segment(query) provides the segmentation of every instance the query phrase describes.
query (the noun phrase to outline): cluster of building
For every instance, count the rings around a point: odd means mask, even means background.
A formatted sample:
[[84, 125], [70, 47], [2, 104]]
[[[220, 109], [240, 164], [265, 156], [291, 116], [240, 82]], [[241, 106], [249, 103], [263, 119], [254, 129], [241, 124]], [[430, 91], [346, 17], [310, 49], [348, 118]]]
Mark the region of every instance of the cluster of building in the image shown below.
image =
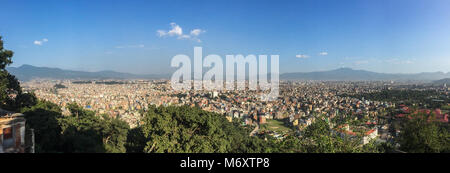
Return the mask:
[[421, 109], [411, 110], [408, 106], [404, 105], [399, 105], [400, 113], [394, 116], [397, 118], [406, 118], [411, 119], [420, 114], [425, 115], [429, 117], [428, 121], [436, 121], [446, 123], [450, 122], [449, 121], [449, 116], [448, 114], [444, 114], [441, 109], [438, 108], [434, 110], [426, 109]]
[[[318, 118], [325, 118], [335, 132], [343, 136], [358, 136], [363, 137], [363, 144], [378, 136], [388, 136], [386, 122], [380, 121], [378, 116], [386, 114], [386, 109], [395, 107], [394, 103], [374, 101], [342, 96], [348, 94], [370, 93], [402, 85], [391, 82], [342, 82], [302, 81], [281, 81], [279, 98], [273, 101], [261, 101], [261, 95], [268, 92], [257, 90], [187, 90], [177, 91], [172, 89], [169, 81], [160, 80], [154, 81], [139, 80], [115, 82], [101, 82], [91, 81], [87, 82], [44, 80], [25, 82], [22, 86], [28, 91], [33, 91], [38, 98], [50, 101], [63, 107], [63, 111], [67, 113], [66, 105], [70, 103], [76, 103], [99, 114], [107, 114], [114, 117], [118, 117], [129, 123], [132, 127], [137, 125], [142, 117], [140, 110], [146, 110], [149, 105], [163, 106], [176, 105], [184, 105], [195, 106], [207, 111], [215, 112], [226, 116], [229, 121], [238, 121], [245, 125], [253, 125], [258, 126], [272, 119], [286, 121], [286, 126], [290, 127], [300, 135], [303, 130], [310, 125]], [[279, 134], [280, 137], [286, 134]]]
[[[62, 107], [63, 109], [63, 114], [69, 114], [69, 110], [65, 108], [68, 104], [75, 103], [82, 106], [86, 109], [94, 111], [99, 114], [106, 114], [112, 117], [118, 117], [129, 123], [130, 125], [134, 126], [139, 122], [141, 115], [139, 110], [146, 110], [150, 104], [162, 105], [173, 101], [165, 95], [166, 88], [156, 82], [142, 81], [127, 81], [116, 84], [106, 84], [103, 82], [99, 84], [94, 81], [83, 82], [77, 81], [38, 80], [24, 83], [22, 87], [27, 91], [31, 91], [35, 93], [38, 98], [52, 102]], [[58, 84], [58, 88], [54, 86]]]

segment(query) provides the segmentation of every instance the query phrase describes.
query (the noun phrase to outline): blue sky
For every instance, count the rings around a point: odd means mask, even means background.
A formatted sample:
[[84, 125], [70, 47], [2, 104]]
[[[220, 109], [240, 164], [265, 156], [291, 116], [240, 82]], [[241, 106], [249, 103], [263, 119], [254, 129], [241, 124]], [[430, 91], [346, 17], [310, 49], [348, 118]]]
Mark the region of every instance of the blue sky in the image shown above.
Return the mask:
[[223, 0], [200, 1], [190, 0], [143, 1], [127, 0], [120, 1], [108, 0], [61, 0], [43, 1], [2, 0], [0, 14], [0, 34], [5, 42], [5, 47], [14, 51], [13, 66], [19, 66], [23, 64], [89, 71], [111, 70], [143, 74], [154, 73], [166, 73], [174, 69], [169, 67], [171, 58], [178, 54], [186, 54], [192, 57], [194, 46], [202, 46], [204, 55], [217, 54], [223, 57], [228, 54], [280, 54], [280, 72], [303, 72], [327, 70], [343, 67], [390, 73], [412, 73], [419, 72], [450, 71], [450, 1], [446, 0], [287, 0]]

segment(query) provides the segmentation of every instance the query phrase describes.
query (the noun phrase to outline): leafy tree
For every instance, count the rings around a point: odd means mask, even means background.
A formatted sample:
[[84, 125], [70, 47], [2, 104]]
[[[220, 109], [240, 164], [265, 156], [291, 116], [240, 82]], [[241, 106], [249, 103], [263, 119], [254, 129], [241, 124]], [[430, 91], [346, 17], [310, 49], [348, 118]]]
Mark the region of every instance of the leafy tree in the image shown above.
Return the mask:
[[90, 111], [86, 111], [82, 109], [82, 108], [75, 104], [71, 104], [67, 106], [71, 113], [71, 115], [59, 119], [59, 124], [62, 130], [62, 142], [61, 146], [62, 152], [67, 153], [73, 153], [85, 152], [90, 153], [101, 152], [105, 152], [103, 145], [103, 140], [100, 132], [102, 127], [99, 127], [100, 119], [96, 117], [94, 112]]
[[12, 63], [12, 61], [11, 59], [13, 55], [13, 52], [9, 50], [4, 49], [4, 46], [1, 35], [0, 38], [0, 69], [3, 70], [7, 67], [6, 66]]
[[144, 150], [146, 143], [146, 139], [143, 133], [142, 128], [138, 126], [139, 127], [133, 128], [128, 131], [126, 144], [125, 145], [127, 154], [128, 153], [142, 153]]
[[35, 149], [37, 153], [60, 152], [61, 134], [61, 129], [59, 125], [59, 119], [62, 118], [61, 111], [60, 107], [50, 102], [44, 101], [39, 101], [37, 104], [29, 108], [25, 108], [21, 111], [25, 115], [27, 128], [33, 128], [35, 135]]
[[126, 152], [125, 143], [126, 145], [127, 140], [127, 136], [129, 129], [129, 125], [125, 122], [117, 118], [111, 118], [105, 115], [102, 115], [104, 123], [100, 124], [101, 126], [102, 124], [102, 131], [103, 142], [106, 152], [111, 153], [122, 153]]
[[400, 149], [406, 152], [419, 153], [429, 153], [450, 152], [450, 130], [448, 124], [440, 123], [442, 122], [430, 121], [434, 118], [421, 114], [415, 116], [411, 120], [407, 120], [405, 124], [401, 129], [400, 135], [398, 139], [400, 144]]
[[347, 137], [342, 137], [332, 132], [330, 127], [328, 123], [322, 118], [317, 118], [316, 121], [306, 128], [304, 134], [301, 139], [300, 144], [301, 148], [296, 149], [308, 153], [375, 153], [380, 152], [380, 147], [372, 141], [371, 143], [365, 145], [361, 145], [361, 137], [357, 136]]
[[287, 153], [301, 153], [305, 152], [305, 148], [303, 147], [302, 142], [298, 137], [292, 136], [288, 136], [279, 143], [276, 148], [279, 150], [276, 152]]
[[223, 138], [224, 134], [221, 128], [219, 128], [221, 122], [218, 116], [213, 117], [212, 113], [204, 112], [197, 108], [181, 107], [159, 107], [156, 111], [148, 112], [144, 120], [143, 130], [145, 137], [149, 140], [144, 148], [145, 152], [226, 152], [228, 142]]
[[9, 50], [4, 49], [4, 44], [0, 35], [0, 108], [16, 111], [23, 107], [28, 107], [36, 104], [36, 98], [31, 94], [23, 93], [19, 82], [16, 77], [10, 74], [5, 68], [12, 63], [13, 52]]
[[59, 124], [62, 130], [62, 152], [86, 152], [90, 153], [95, 152], [109, 152], [118, 153], [126, 151], [125, 146], [128, 129], [129, 129], [128, 124], [116, 118], [110, 118], [106, 115], [100, 116], [95, 115], [95, 112], [83, 109], [75, 104], [70, 104], [67, 106], [71, 113], [70, 116], [59, 118]]
[[150, 106], [143, 119], [143, 124], [138, 128], [130, 130], [127, 141], [127, 152], [140, 152], [173, 153], [211, 153], [215, 152], [219, 153], [232, 152], [260, 152], [264, 150], [264, 141], [255, 137], [249, 137], [249, 131], [237, 124], [228, 122], [224, 116], [214, 113], [204, 111], [196, 107], [192, 108], [187, 106], [176, 107], [172, 106], [168, 107], [160, 107]]
[[17, 94], [20, 90], [20, 88], [17, 80], [15, 80], [15, 77], [11, 75], [7, 72], [5, 68], [12, 63], [12, 59], [13, 53], [12, 51], [4, 49], [4, 45], [0, 35], [0, 107], [5, 108], [9, 108], [11, 103], [13, 102], [13, 97], [12, 99], [11, 95], [17, 95]]
[[322, 135], [329, 135], [331, 131], [330, 132], [330, 127], [328, 123], [324, 120], [320, 118], [317, 118], [316, 121], [309, 126], [305, 129], [304, 137], [308, 138], [311, 137], [316, 137]]

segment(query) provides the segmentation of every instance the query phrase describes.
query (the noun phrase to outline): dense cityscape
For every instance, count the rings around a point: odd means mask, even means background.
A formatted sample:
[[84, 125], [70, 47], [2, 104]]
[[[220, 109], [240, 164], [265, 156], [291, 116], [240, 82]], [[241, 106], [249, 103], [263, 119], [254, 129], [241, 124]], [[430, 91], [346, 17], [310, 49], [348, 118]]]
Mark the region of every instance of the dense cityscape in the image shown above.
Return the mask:
[[[198, 107], [205, 111], [214, 112], [224, 116], [229, 122], [236, 121], [243, 126], [249, 126], [253, 129], [250, 135], [259, 136], [266, 134], [280, 140], [287, 136], [292, 135], [300, 138], [306, 128], [319, 118], [325, 119], [334, 133], [343, 136], [359, 136], [363, 145], [373, 141], [381, 143], [391, 142], [396, 145], [394, 138], [402, 131], [395, 124], [407, 114], [411, 113], [408, 107], [417, 107], [419, 111], [434, 112], [436, 121], [448, 123], [449, 92], [450, 88], [446, 84], [438, 86], [424, 83], [384, 81], [349, 82], [303, 81], [282, 81], [280, 85], [280, 94], [279, 99], [270, 102], [260, 101], [258, 91], [186, 91], [182, 92], [171, 90], [170, 81], [164, 80], [94, 80], [90, 81], [70, 80], [35, 80], [21, 84], [25, 91], [35, 93], [38, 99], [52, 102], [62, 107], [64, 116], [70, 115], [70, 111], [66, 106], [72, 103], [76, 103], [85, 109], [94, 111], [98, 115], [105, 114], [112, 118], [119, 118], [127, 123], [132, 128], [140, 125], [144, 113], [150, 105], [161, 106], [183, 106]], [[377, 93], [384, 91], [402, 91], [409, 90], [421, 92], [432, 91], [444, 98], [444, 100], [434, 99], [430, 94], [429, 102], [443, 102], [442, 107], [437, 107], [423, 103], [412, 104], [394, 100], [372, 100], [368, 98], [358, 98], [357, 95]]]

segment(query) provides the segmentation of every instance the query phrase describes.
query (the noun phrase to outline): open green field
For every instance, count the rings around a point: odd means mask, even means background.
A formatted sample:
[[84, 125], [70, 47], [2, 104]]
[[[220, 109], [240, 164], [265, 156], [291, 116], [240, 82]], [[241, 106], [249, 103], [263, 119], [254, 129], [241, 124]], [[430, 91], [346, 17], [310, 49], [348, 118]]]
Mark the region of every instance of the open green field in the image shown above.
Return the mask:
[[285, 126], [283, 121], [277, 120], [267, 120], [267, 123], [260, 126], [261, 130], [269, 130], [274, 131], [278, 133], [283, 134], [287, 133], [292, 132], [292, 128], [291, 130], [290, 128]]

